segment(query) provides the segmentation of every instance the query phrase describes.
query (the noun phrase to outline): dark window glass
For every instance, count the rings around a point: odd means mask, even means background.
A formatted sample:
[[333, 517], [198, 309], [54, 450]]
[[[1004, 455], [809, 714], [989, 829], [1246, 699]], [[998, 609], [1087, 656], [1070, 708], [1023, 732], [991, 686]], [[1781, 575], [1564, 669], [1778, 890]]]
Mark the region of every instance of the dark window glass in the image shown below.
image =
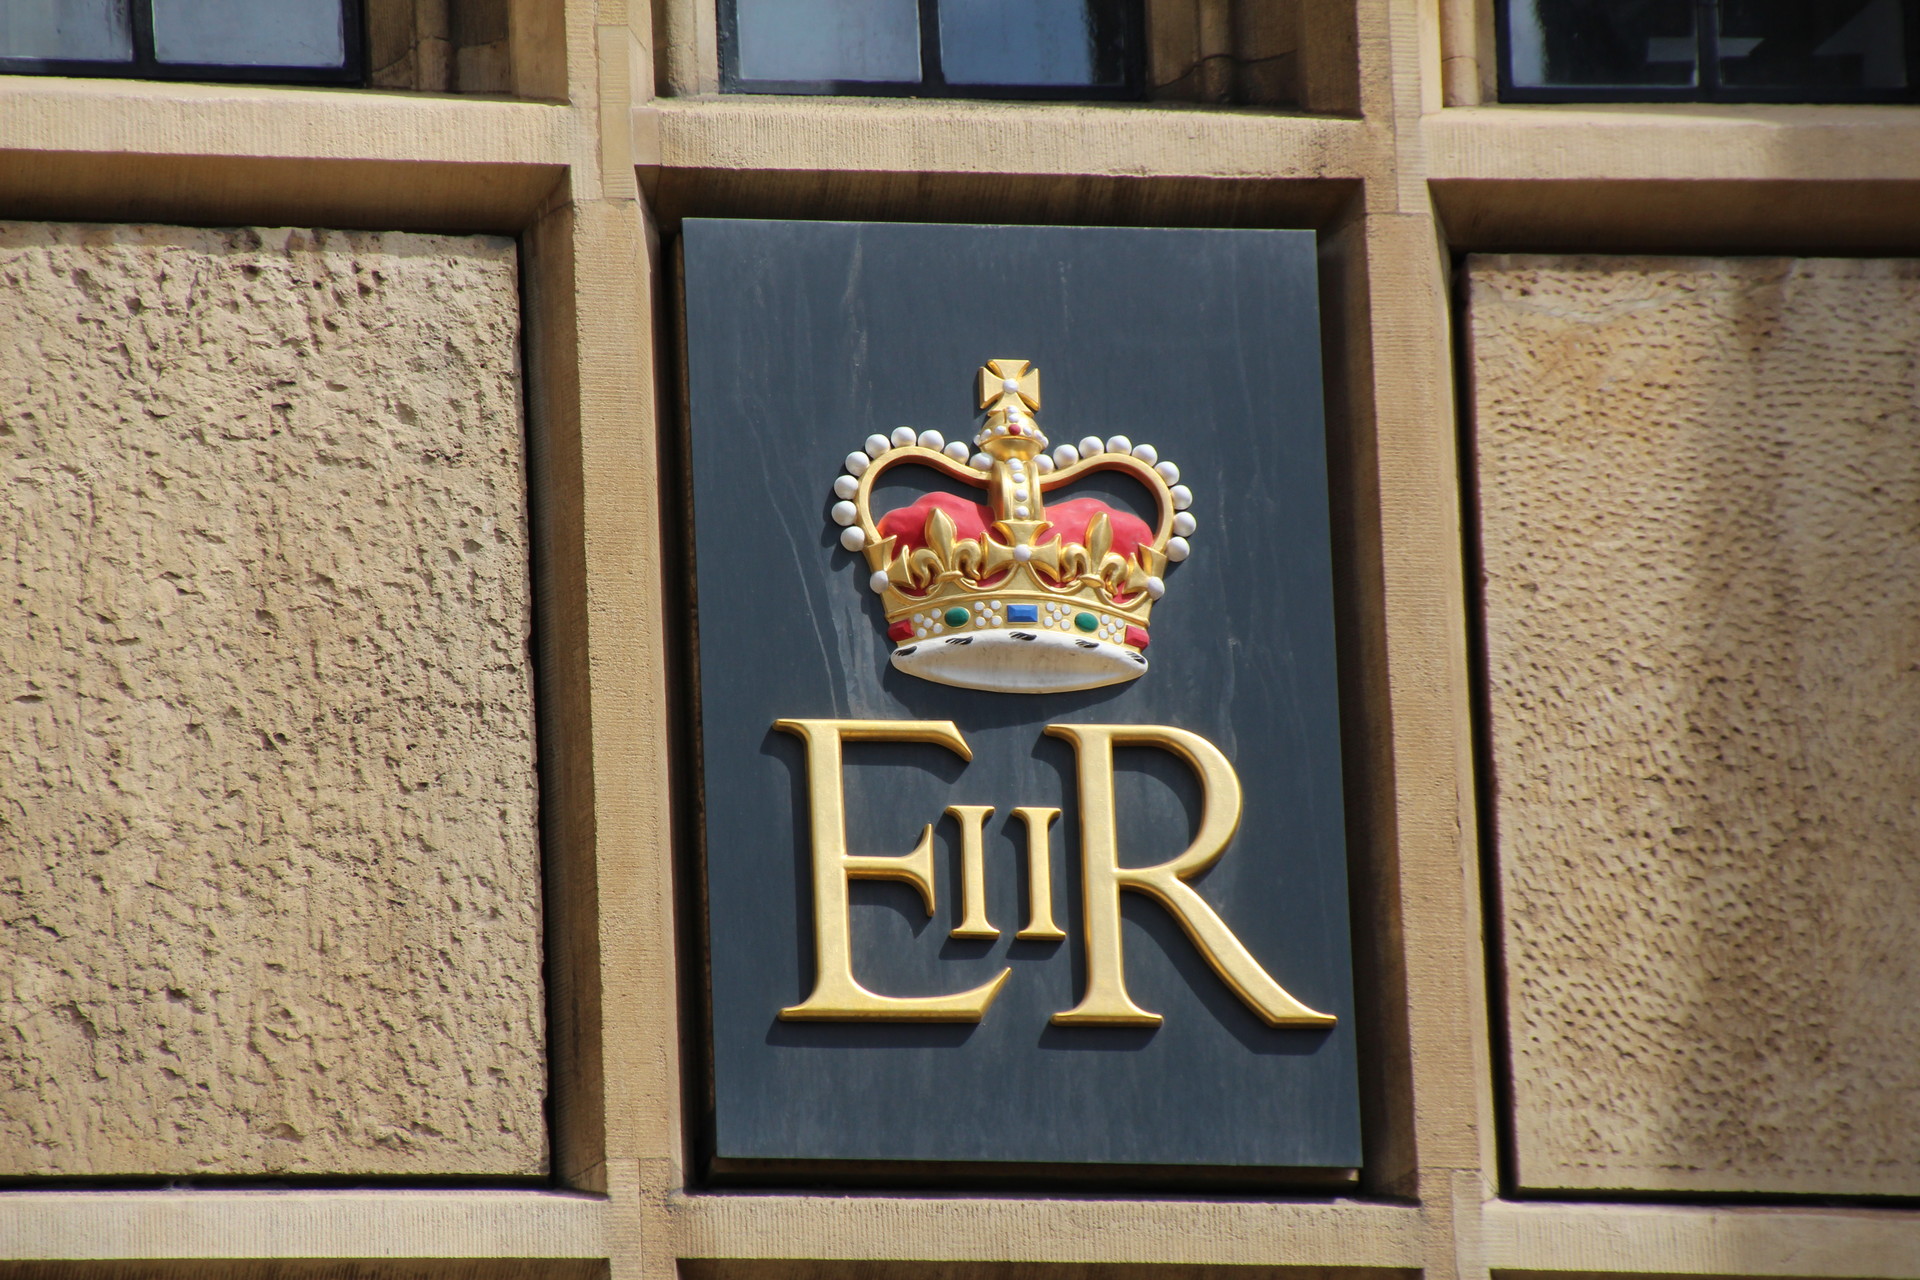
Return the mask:
[[1900, 0], [1870, 0], [1866, 3], [1782, 3], [1778, 0], [1722, 0], [1717, 45], [1720, 80], [1726, 86], [1804, 87], [1840, 93], [1905, 90], [1908, 81], [1905, 18]]
[[75, 75], [112, 75], [138, 78], [357, 83], [361, 74], [360, 0], [0, 0], [0, 72]]
[[1054, 98], [1137, 97], [1140, 91], [1142, 0], [719, 0], [723, 87], [734, 92], [888, 94]]
[[1508, 57], [1513, 85], [1527, 88], [1585, 86], [1692, 86], [1696, 79], [1695, 0], [1508, 0]]
[[0, 59], [76, 59], [122, 62], [132, 60], [133, 48], [127, 0], [0, 0]]
[[742, 79], [754, 81], [798, 81], [918, 83], [921, 78], [919, 0], [736, 0], [738, 71]]
[[155, 58], [164, 63], [260, 67], [341, 68], [347, 58], [345, 22], [340, 0], [150, 0]]
[[1912, 99], [1916, 0], [1501, 0], [1502, 97], [1514, 101], [1645, 100], [1791, 101], [1900, 101]]

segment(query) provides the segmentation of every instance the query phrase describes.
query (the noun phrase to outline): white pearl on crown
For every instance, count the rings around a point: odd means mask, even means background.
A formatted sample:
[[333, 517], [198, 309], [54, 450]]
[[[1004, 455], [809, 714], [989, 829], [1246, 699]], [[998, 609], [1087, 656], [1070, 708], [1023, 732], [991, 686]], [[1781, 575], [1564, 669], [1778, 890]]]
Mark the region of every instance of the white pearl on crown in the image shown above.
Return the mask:
[[1016, 393], [1019, 389], [1018, 379], [1008, 378], [1003, 380], [1002, 385], [1003, 392], [1010, 393]]
[[1057, 466], [1062, 468], [1074, 465], [1080, 461], [1081, 456], [1080, 451], [1072, 444], [1063, 444], [1053, 451], [1053, 461]]
[[1036, 470], [1042, 475], [1050, 474], [1055, 468], [1055, 463], [1052, 457], [1043, 453], [1038, 456], [1035, 462]]
[[1088, 436], [1080, 441], [1078, 447], [1078, 452], [1083, 459], [1095, 456], [1105, 451], [1105, 444], [1097, 437]]
[[885, 436], [877, 433], [869, 436], [865, 442], [865, 450], [872, 458], [877, 458], [886, 452], [890, 446], [890, 440]]
[[1175, 534], [1184, 537], [1192, 535], [1197, 527], [1195, 519], [1191, 513], [1186, 511], [1181, 511], [1175, 515], [1172, 524], [1172, 528]]
[[1192, 491], [1185, 485], [1174, 485], [1170, 491], [1170, 496], [1176, 511], [1184, 510], [1190, 506], [1193, 500]]
[[958, 462], [966, 462], [971, 451], [965, 441], [956, 440], [946, 444], [942, 451], [946, 456]]
[[923, 431], [918, 437], [917, 442], [921, 447], [937, 451], [942, 450], [946, 443], [943, 434], [934, 430]]
[[1185, 560], [1190, 553], [1190, 545], [1184, 537], [1176, 536], [1170, 539], [1165, 549], [1165, 554], [1169, 560], [1177, 563]]
[[1151, 444], [1143, 443], [1134, 446], [1131, 451], [1133, 457], [1145, 463], [1149, 466], [1153, 466], [1158, 460], [1157, 450]]
[[871, 463], [871, 458], [866, 453], [858, 451], [849, 454], [845, 460], [846, 470], [856, 477], [862, 475]]
[[1024, 563], [1031, 560], [1033, 553], [1033, 547], [1026, 545], [1022, 545], [1013, 548], [1013, 557], [1018, 562]]
[[876, 594], [883, 593], [888, 589], [890, 582], [888, 574], [883, 570], [873, 572], [869, 579], [869, 587]]
[[1148, 577], [1146, 585], [1146, 591], [1151, 599], [1158, 600], [1165, 594], [1165, 585], [1163, 579], [1157, 576]]
[[838, 524], [842, 526], [852, 526], [858, 517], [857, 509], [851, 501], [841, 501], [834, 504], [831, 510], [831, 518]]
[[837, 498], [851, 499], [858, 490], [858, 481], [853, 475], [841, 475], [834, 482], [833, 491]]
[[992, 461], [988, 456], [983, 453], [973, 454], [968, 463], [977, 470], [986, 471], [990, 470]]
[[1169, 486], [1175, 484], [1179, 481], [1180, 473], [1179, 468], [1173, 462], [1164, 460], [1157, 463], [1154, 469]]
[[905, 447], [913, 445], [917, 439], [917, 434], [912, 427], [903, 425], [895, 429], [891, 435], [891, 444], [895, 447]]
[[1105, 445], [1106, 451], [1118, 454], [1130, 454], [1133, 447], [1131, 440], [1123, 435], [1117, 435], [1108, 439]]
[[864, 548], [866, 541], [866, 536], [861, 528], [857, 526], [851, 526], [844, 529], [840, 537], [841, 544], [848, 552], [859, 552]]

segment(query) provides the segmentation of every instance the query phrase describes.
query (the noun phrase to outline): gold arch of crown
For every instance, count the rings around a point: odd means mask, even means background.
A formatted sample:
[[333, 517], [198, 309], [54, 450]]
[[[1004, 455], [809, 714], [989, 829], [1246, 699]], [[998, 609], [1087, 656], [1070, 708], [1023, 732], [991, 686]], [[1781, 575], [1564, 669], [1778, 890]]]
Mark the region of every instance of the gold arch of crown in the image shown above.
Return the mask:
[[[882, 604], [889, 623], [958, 606], [975, 613], [979, 603], [1040, 604], [1044, 626], [1048, 604], [1066, 607], [1065, 619], [1080, 611], [1106, 616], [1118, 630], [1128, 624], [1145, 628], [1168, 563], [1166, 552], [1176, 512], [1168, 483], [1150, 464], [1130, 454], [1103, 452], [1042, 474], [1035, 463], [1048, 443], [1028, 414], [1039, 410], [1039, 374], [1026, 360], [990, 360], [980, 371], [980, 404], [989, 414], [976, 443], [991, 465], [984, 471], [917, 444], [890, 448], [861, 473], [853, 500], [869, 569], [888, 578]], [[896, 556], [896, 537], [882, 537], [869, 509], [873, 487], [883, 473], [903, 464], [920, 464], [968, 485], [986, 489], [994, 519], [980, 539], [960, 539], [950, 517], [938, 508], [928, 514], [923, 546]], [[1158, 513], [1153, 538], [1128, 558], [1113, 551], [1111, 527], [1104, 513], [1094, 516], [1081, 544], [1050, 536], [1043, 495], [1098, 471], [1118, 471], [1136, 478], [1154, 495]]]

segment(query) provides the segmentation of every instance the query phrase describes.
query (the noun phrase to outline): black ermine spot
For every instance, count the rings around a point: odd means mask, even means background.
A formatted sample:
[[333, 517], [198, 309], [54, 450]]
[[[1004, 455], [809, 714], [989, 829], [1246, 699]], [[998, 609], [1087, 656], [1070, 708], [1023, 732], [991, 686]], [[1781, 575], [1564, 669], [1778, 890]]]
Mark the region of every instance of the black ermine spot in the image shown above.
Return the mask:
[[967, 645], [971, 643], [973, 638], [969, 636], [948, 638], [945, 643], [949, 645]]
[[1037, 635], [1033, 633], [1017, 632], [1010, 633], [1012, 638], [1022, 641], [1032, 641], [1037, 639]]
[[1082, 640], [1076, 640], [1075, 644], [1084, 649], [1095, 649], [1099, 647], [1097, 642]]
[[910, 646], [896, 650], [894, 657], [899, 658], [903, 658], [909, 656], [916, 651], [917, 646]]

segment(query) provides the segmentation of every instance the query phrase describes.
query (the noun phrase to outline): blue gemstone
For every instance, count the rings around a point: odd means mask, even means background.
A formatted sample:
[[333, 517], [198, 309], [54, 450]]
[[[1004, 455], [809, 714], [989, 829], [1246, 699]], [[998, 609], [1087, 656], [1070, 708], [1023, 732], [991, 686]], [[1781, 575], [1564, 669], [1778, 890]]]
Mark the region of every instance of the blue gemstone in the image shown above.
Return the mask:
[[1007, 606], [1005, 613], [1006, 621], [1010, 623], [1038, 623], [1038, 606], [1034, 604], [1023, 604], [1015, 603]]

